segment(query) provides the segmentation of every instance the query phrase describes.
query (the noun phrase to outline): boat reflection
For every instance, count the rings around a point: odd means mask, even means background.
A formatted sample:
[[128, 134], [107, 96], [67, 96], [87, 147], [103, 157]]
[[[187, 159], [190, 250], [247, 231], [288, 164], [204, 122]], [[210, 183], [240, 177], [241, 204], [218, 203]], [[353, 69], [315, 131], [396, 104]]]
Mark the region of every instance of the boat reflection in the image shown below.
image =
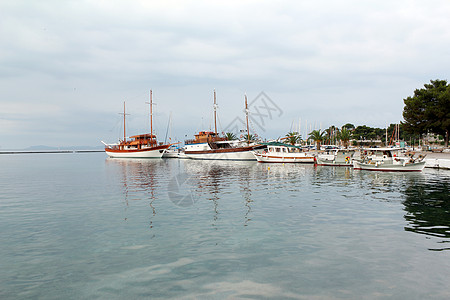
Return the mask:
[[314, 174], [316, 178], [329, 179], [334, 179], [343, 180], [347, 181], [353, 178], [353, 168], [348, 166], [315, 166], [314, 170]]
[[[450, 217], [449, 178], [445, 176], [437, 176], [432, 174], [416, 173], [392, 173], [382, 172], [361, 175], [367, 180], [360, 180], [369, 184], [372, 193], [380, 193], [379, 199], [383, 201], [398, 201], [390, 197], [390, 193], [394, 196], [400, 192], [400, 196], [399, 200], [403, 204], [405, 213], [404, 218], [406, 222], [405, 231], [413, 232], [419, 234], [425, 235], [429, 238], [437, 239], [439, 244], [449, 245], [450, 241]], [[435, 251], [450, 250], [450, 247], [441, 247], [430, 249]]]
[[224, 195], [228, 195], [235, 192], [234, 183], [238, 182], [239, 186], [239, 193], [242, 197], [245, 208], [244, 221], [244, 227], [251, 221], [252, 187], [252, 182], [258, 173], [257, 164], [251, 161], [208, 161], [206, 160], [202, 161], [184, 160], [184, 170], [188, 176], [187, 182], [191, 190], [191, 194], [194, 198], [192, 202], [196, 202], [202, 199], [212, 202], [213, 206], [213, 215], [212, 226], [216, 227], [218, 223], [220, 214], [221, 198]]
[[128, 221], [128, 210], [130, 206], [130, 202], [137, 201], [148, 200], [152, 212], [149, 222], [149, 228], [153, 228], [153, 221], [152, 219], [156, 214], [155, 200], [157, 199], [157, 192], [161, 187], [161, 172], [168, 171], [169, 166], [164, 160], [144, 159], [134, 159], [106, 158], [106, 164], [107, 168], [116, 168], [116, 170], [108, 172], [114, 174], [120, 174], [120, 185], [121, 185], [124, 197], [125, 209], [125, 215], [124, 220]]
[[[430, 237], [438, 238], [440, 244], [449, 245], [450, 241], [450, 210], [449, 187], [449, 180], [439, 180], [421, 181], [412, 180], [408, 185], [403, 192], [405, 196], [404, 204], [406, 213], [404, 217], [407, 222], [404, 230], [426, 235]], [[430, 249], [435, 251], [450, 250], [449, 246], [440, 248]]]

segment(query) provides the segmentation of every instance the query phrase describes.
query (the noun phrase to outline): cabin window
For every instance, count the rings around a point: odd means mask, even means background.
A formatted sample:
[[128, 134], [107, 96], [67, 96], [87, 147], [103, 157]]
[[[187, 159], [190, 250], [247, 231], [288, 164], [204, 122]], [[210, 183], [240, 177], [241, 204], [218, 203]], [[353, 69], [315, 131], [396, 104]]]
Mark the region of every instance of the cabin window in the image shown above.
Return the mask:
[[276, 152], [281, 152], [280, 149], [281, 148], [276, 148]]
[[285, 148], [283, 148], [283, 152], [287, 152], [287, 149]]

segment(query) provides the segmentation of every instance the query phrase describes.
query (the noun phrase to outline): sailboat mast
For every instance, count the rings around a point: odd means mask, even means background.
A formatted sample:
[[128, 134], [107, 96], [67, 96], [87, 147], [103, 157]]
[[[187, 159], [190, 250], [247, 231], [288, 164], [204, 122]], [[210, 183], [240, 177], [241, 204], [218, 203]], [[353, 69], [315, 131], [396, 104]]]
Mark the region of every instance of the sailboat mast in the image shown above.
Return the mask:
[[215, 133], [216, 137], [217, 135], [217, 129], [216, 114], [217, 107], [216, 100], [216, 92], [214, 88], [214, 117]]
[[388, 145], [388, 127], [386, 123], [386, 134], [385, 132], [386, 136], [386, 139], [385, 144], [387, 148]]
[[248, 116], [249, 110], [248, 112], [247, 97], [245, 93], [245, 106], [246, 118], [247, 134], [247, 141], [249, 145], [250, 143], [250, 136], [249, 129]]
[[124, 136], [123, 140], [125, 143], [126, 139], [126, 125], [125, 118], [126, 114], [125, 105], [125, 100], [124, 102], [124, 107], [123, 118]]
[[150, 90], [150, 129], [151, 129], [150, 133], [151, 137], [150, 136], [151, 140], [153, 138], [153, 134], [152, 119], [152, 90]]

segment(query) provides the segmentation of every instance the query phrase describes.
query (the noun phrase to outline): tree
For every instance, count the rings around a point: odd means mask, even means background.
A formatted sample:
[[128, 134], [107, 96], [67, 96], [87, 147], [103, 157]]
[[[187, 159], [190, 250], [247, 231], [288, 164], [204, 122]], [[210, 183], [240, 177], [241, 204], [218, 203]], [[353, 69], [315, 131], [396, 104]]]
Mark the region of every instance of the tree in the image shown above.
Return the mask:
[[450, 124], [450, 86], [446, 80], [430, 80], [431, 84], [425, 84], [423, 88], [414, 90], [414, 96], [407, 97], [404, 101], [403, 117], [405, 121], [403, 124], [406, 130], [410, 133], [423, 134], [429, 131], [438, 134], [443, 135], [445, 140], [445, 146], [448, 147]]
[[362, 140], [366, 139], [371, 140], [376, 138], [377, 137], [376, 130], [373, 128], [369, 127], [365, 125], [363, 125], [356, 127], [352, 132], [352, 137], [357, 140]]
[[327, 144], [334, 144], [335, 140], [339, 130], [333, 125], [326, 129], [325, 130], [324, 140], [323, 141]]
[[349, 130], [352, 131], [356, 128], [355, 127], [353, 124], [349, 123], [348, 123], [342, 126], [342, 129], [344, 129], [344, 128]]
[[248, 138], [249, 141], [257, 141], [259, 138], [257, 134], [249, 134], [248, 136], [246, 135], [245, 134], [244, 138]]
[[346, 128], [343, 127], [339, 133], [339, 138], [342, 142], [345, 148], [348, 148], [348, 143], [351, 138], [351, 131]]
[[231, 141], [232, 140], [236, 140], [237, 138], [235, 134], [231, 132], [227, 132], [226, 134], [225, 132], [225, 138], [226, 136], [227, 140]]
[[288, 132], [285, 137], [286, 141], [287, 142], [291, 144], [291, 145], [295, 145], [297, 143], [301, 140], [301, 135], [297, 132]]
[[313, 140], [316, 144], [316, 149], [319, 150], [320, 150], [320, 145], [321, 143], [324, 139], [325, 131], [318, 130], [314, 130], [310, 133], [309, 134], [309, 138]]

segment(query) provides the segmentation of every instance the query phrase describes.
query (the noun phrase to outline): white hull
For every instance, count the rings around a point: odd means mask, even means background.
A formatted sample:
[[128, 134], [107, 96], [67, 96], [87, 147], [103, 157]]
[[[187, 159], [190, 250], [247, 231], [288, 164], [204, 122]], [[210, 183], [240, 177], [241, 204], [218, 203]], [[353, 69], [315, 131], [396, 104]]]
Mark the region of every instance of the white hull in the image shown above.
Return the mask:
[[112, 151], [107, 149], [105, 149], [105, 151], [109, 157], [114, 158], [161, 158], [163, 154], [164, 150], [165, 149], [147, 150], [141, 150], [137, 151], [133, 150]]
[[425, 161], [410, 163], [395, 163], [383, 161], [378, 162], [374, 163], [362, 163], [357, 161], [353, 161], [354, 169], [364, 170], [377, 171], [405, 172], [419, 172], [423, 170], [425, 165]]
[[180, 152], [176, 150], [166, 149], [163, 154], [162, 157], [163, 158], [178, 158], [180, 153]]
[[352, 159], [355, 151], [349, 150], [333, 150], [326, 154], [319, 154], [317, 158], [317, 165], [324, 166], [348, 166], [352, 167], [353, 166]]
[[288, 153], [277, 155], [277, 153], [267, 153], [265, 154], [254, 151], [253, 154], [257, 161], [263, 163], [314, 163], [316, 158], [312, 155], [307, 153]]
[[213, 150], [212, 151], [211, 149], [211, 153], [207, 153], [207, 151], [202, 151], [198, 153], [193, 152], [187, 153], [186, 152], [185, 156], [190, 159], [205, 160], [235, 160], [252, 161], [256, 160], [251, 151], [224, 152], [222, 153], [212, 152]]
[[353, 166], [352, 162], [338, 162], [334, 160], [325, 160], [317, 158], [317, 165], [322, 166], [344, 166], [353, 167]]
[[216, 144], [223, 144], [234, 145], [235, 147], [220, 148], [216, 149], [212, 149], [208, 143], [203, 143], [191, 144], [185, 145], [185, 156], [190, 159], [205, 160], [242, 160], [246, 161], [249, 160], [253, 161], [256, 160], [252, 153], [252, 147], [243, 146], [241, 142], [228, 141], [226, 142], [219, 142]]

